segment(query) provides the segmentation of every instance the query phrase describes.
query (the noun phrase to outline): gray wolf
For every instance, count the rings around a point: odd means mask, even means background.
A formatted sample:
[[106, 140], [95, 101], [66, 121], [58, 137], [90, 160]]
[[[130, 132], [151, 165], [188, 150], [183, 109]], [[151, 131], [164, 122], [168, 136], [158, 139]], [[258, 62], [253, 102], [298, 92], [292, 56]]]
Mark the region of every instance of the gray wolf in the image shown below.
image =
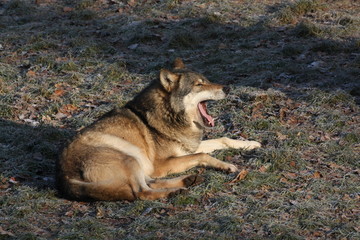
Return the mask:
[[203, 178], [198, 175], [187, 175], [169, 179], [161, 178], [167, 175], [183, 172], [191, 168], [199, 166], [209, 167], [230, 172], [239, 171], [236, 166], [211, 157], [208, 153], [218, 149], [235, 148], [251, 149], [260, 147], [260, 143], [253, 141], [243, 141], [224, 138], [201, 141], [205, 127], [213, 127], [215, 123], [213, 117], [208, 114], [206, 102], [210, 100], [219, 100], [225, 98], [227, 89], [223, 86], [211, 82], [201, 74], [187, 69], [181, 59], [176, 59], [173, 70], [162, 69], [157, 80], [153, 82], [123, 107], [113, 110], [79, 133], [68, 145], [63, 151], [57, 163], [57, 182], [60, 193], [69, 199], [82, 200], [105, 200], [109, 201], [142, 199], [151, 200], [170, 197], [175, 194], [183, 193], [188, 187], [202, 182]]

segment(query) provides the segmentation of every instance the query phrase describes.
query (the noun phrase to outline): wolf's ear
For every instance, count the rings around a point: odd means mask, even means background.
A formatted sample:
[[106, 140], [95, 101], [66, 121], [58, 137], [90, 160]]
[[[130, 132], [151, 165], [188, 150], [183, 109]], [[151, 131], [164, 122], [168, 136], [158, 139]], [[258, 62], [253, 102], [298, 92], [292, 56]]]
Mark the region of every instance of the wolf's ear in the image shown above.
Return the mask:
[[171, 72], [171, 71], [165, 69], [161, 69], [160, 74], [160, 81], [163, 87], [169, 92], [173, 90], [177, 83], [180, 77], [180, 76], [176, 74]]
[[176, 58], [174, 62], [174, 69], [182, 69], [186, 68], [184, 63], [183, 62], [181, 58]]

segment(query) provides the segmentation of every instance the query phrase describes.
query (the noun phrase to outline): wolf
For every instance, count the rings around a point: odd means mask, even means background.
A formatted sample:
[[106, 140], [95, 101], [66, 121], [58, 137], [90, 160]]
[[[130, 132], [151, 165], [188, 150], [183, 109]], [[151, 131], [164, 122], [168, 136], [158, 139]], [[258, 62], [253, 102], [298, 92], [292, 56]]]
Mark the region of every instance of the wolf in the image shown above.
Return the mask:
[[202, 182], [203, 178], [197, 174], [185, 175], [168, 179], [163, 179], [166, 175], [179, 173], [198, 166], [209, 167], [229, 172], [235, 172], [239, 170], [235, 165], [221, 161], [209, 155], [214, 150], [230, 148], [236, 148], [253, 149], [261, 146], [260, 142], [235, 140], [224, 137], [218, 139], [202, 140], [204, 129], [215, 126], [215, 119], [207, 112], [207, 101], [224, 99], [230, 88], [211, 82], [201, 74], [190, 70], [186, 67], [181, 59], [176, 58], [173, 70], [161, 69], [159, 77], [130, 101], [121, 108], [114, 109], [94, 123], [77, 134], [74, 138], [64, 149], [57, 163], [57, 183], [60, 193], [68, 199], [96, 201], [101, 200], [108, 201], [127, 200], [131, 201], [136, 199], [151, 200], [170, 197], [177, 194], [185, 192], [188, 187]]

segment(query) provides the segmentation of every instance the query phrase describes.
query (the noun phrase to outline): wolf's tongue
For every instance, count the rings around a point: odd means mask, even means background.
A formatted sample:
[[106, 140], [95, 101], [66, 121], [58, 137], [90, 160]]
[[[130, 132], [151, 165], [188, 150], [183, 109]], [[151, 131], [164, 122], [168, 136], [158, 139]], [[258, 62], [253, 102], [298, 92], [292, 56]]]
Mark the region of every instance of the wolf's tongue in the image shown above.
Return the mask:
[[198, 104], [198, 108], [202, 117], [204, 117], [202, 118], [208, 122], [205, 123], [209, 126], [214, 127], [215, 123], [214, 124], [214, 119], [207, 113], [207, 109], [206, 102], [201, 102]]

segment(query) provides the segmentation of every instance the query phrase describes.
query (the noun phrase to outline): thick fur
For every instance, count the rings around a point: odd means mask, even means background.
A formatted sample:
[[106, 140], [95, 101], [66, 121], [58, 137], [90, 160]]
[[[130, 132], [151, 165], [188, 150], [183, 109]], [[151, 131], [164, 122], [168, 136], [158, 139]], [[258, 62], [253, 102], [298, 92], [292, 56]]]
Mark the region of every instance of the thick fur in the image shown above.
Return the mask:
[[201, 74], [187, 70], [181, 59], [175, 59], [175, 68], [171, 71], [164, 69], [160, 71], [159, 79], [154, 81], [131, 101], [122, 108], [113, 110], [77, 135], [74, 139], [64, 150], [57, 164], [57, 182], [59, 190], [65, 197], [78, 200], [106, 200], [110, 201], [144, 199], [150, 200], [168, 197], [185, 191], [187, 187], [200, 183], [203, 179], [196, 175], [188, 175], [170, 179], [158, 179], [169, 174], [182, 172], [197, 166], [206, 166], [230, 172], [237, 172], [237, 166], [216, 159], [207, 154], [217, 149], [234, 148], [242, 148], [251, 149], [260, 147], [260, 143], [253, 141], [242, 141], [225, 138], [201, 141], [205, 126], [211, 125], [211, 118], [207, 122], [199, 111], [199, 103], [208, 100], [219, 100], [225, 97], [224, 86], [212, 83]]

